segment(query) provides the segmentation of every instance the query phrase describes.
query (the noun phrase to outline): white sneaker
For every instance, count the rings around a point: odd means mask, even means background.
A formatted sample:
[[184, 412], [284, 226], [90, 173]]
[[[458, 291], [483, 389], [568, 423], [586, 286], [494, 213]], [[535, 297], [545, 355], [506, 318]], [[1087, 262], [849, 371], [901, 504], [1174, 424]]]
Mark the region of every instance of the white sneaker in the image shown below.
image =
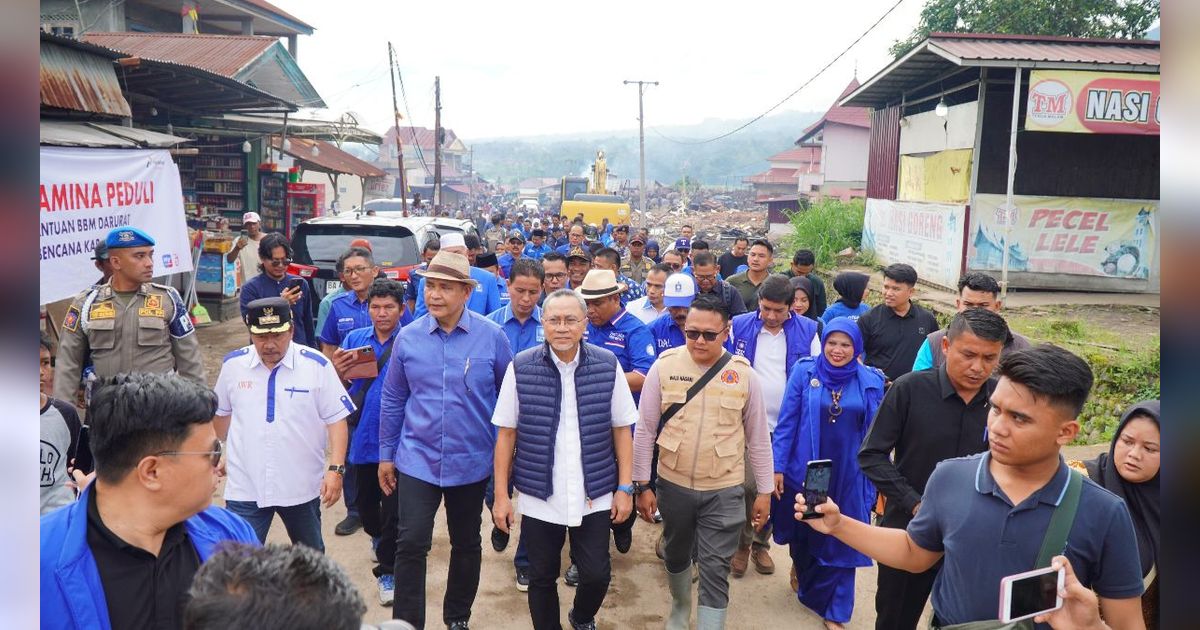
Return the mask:
[[379, 598], [381, 605], [386, 606], [392, 605], [394, 600], [394, 576], [390, 574], [378, 576], [377, 580], [379, 591]]

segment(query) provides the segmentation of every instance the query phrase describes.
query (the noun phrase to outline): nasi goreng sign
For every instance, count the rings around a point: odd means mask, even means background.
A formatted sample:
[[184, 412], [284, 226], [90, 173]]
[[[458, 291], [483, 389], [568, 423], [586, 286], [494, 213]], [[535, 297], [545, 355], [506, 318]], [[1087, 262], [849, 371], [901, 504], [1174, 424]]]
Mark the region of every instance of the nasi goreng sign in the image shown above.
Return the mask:
[[40, 210], [39, 229], [40, 303], [44, 304], [71, 297], [99, 279], [100, 275], [93, 263], [94, 246], [114, 227], [137, 226], [154, 238], [154, 273], [155, 277], [190, 271], [193, 267], [177, 167], [166, 150], [135, 150], [88, 148], [42, 147], [40, 151]]
[[1160, 78], [1158, 74], [1150, 74], [1049, 70], [1033, 70], [1030, 76], [1025, 127], [1027, 131], [1115, 134], [1159, 135]]

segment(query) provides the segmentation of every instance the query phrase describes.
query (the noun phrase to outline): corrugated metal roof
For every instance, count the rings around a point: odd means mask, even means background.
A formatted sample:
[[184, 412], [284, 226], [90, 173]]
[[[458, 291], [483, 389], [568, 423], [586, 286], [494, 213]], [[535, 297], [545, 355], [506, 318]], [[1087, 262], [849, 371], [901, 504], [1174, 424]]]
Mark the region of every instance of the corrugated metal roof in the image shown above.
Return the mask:
[[122, 32], [118, 33], [88, 33], [83, 36], [84, 41], [113, 49], [134, 57], [176, 63], [202, 69], [230, 78], [236, 78], [239, 73], [277, 43], [279, 39], [270, 37], [168, 33], [149, 33]]
[[790, 162], [819, 163], [821, 154], [819, 146], [805, 146], [800, 148], [791, 149], [775, 154], [766, 159], [770, 162]]
[[77, 50], [42, 40], [40, 47], [40, 84], [41, 106], [123, 117], [131, 117], [130, 105], [123, 94], [112, 63], [112, 58]]
[[43, 120], [39, 124], [40, 145], [124, 148], [165, 148], [191, 140], [183, 138], [142, 129], [103, 124], [61, 121]]
[[308, 28], [311, 31], [313, 27], [296, 17], [284, 11], [280, 8], [263, 0], [244, 0], [245, 3], [259, 8], [275, 14], [286, 19]]
[[1040, 36], [1017, 36], [982, 34], [939, 33], [930, 36], [931, 44], [951, 55], [966, 62], [973, 61], [1039, 61], [1065, 63], [1112, 64], [1144, 66], [1160, 66], [1160, 47], [1157, 41], [1143, 40], [1088, 39]]
[[799, 169], [781, 168], [770, 168], [768, 171], [744, 178], [743, 182], [754, 184], [782, 184], [797, 185]]
[[[292, 137], [288, 137], [290, 149], [284, 152], [294, 157], [298, 160], [316, 167], [308, 170], [319, 170], [325, 172], [345, 173], [362, 177], [379, 177], [385, 175], [384, 171], [343, 151], [330, 143], [320, 140]], [[273, 137], [271, 143], [273, 148], [280, 151], [281, 141], [280, 137]], [[318, 148], [318, 155], [314, 157], [311, 153], [314, 146]]]
[[942, 77], [949, 83], [949, 75], [957, 71], [979, 73], [978, 68], [1029, 68], [1081, 70], [1103, 70], [1123, 72], [1158, 72], [1161, 58], [1159, 42], [1150, 40], [1092, 39], [1040, 36], [955, 33], [934, 33], [905, 55], [894, 61], [840, 101], [838, 105], [880, 108], [900, 101], [903, 95]]

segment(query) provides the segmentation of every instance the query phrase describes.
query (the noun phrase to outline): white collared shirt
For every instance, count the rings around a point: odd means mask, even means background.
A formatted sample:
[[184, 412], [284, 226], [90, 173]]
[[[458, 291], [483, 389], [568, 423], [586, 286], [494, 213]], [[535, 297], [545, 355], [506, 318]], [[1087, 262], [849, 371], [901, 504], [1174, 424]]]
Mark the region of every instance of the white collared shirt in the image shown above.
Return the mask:
[[326, 468], [327, 425], [343, 420], [355, 408], [330, 361], [317, 350], [292, 342], [277, 366], [271, 371], [262, 362], [252, 344], [226, 355], [215, 389], [218, 399], [217, 416], [232, 416], [226, 444], [227, 460], [225, 500], [254, 501], [261, 507], [299, 505], [317, 497]]
[[[562, 395], [561, 414], [556, 436], [552, 476], [553, 494], [545, 500], [525, 495], [518, 497], [516, 508], [519, 513], [549, 523], [570, 526], [579, 526], [584, 516], [597, 512], [610, 510], [612, 506], [612, 493], [592, 498], [589, 503], [585, 490], [577, 403], [575, 397], [575, 371], [579, 363], [579, 355], [577, 350], [574, 360], [566, 364], [552, 354], [554, 362], [559, 371]], [[627, 380], [618, 365], [614, 372], [614, 387], [611, 402], [611, 423], [614, 428], [634, 425], [639, 417]], [[510, 363], [504, 377], [492, 421], [496, 427], [519, 429], [519, 409], [514, 370]]]
[[648, 326], [663, 313], [667, 311], [665, 306], [661, 310], [656, 308], [650, 301], [648, 296], [644, 296], [629, 302], [626, 306], [626, 310]]
[[778, 417], [786, 387], [787, 377], [787, 342], [786, 335], [782, 329], [775, 334], [769, 333], [764, 326], [756, 339], [757, 346], [755, 353], [755, 369], [761, 385], [764, 408], [769, 430], [773, 432], [778, 422]]

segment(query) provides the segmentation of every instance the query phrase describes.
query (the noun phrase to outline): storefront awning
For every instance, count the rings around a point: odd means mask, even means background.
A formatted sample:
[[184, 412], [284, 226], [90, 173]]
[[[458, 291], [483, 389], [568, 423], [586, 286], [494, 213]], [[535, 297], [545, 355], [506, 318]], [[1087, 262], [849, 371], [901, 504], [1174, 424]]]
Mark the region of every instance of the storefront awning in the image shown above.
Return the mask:
[[[281, 150], [282, 140], [277, 136], [272, 138], [271, 147], [293, 157], [307, 170], [329, 173], [349, 174], [361, 177], [378, 177], [386, 175], [384, 171], [339, 149], [333, 144], [320, 140], [288, 137], [289, 149]], [[316, 147], [316, 155], [312, 154]]]
[[109, 124], [44, 120], [40, 124], [40, 145], [59, 146], [124, 148], [168, 148], [184, 142], [190, 142], [189, 139], [142, 129]]

